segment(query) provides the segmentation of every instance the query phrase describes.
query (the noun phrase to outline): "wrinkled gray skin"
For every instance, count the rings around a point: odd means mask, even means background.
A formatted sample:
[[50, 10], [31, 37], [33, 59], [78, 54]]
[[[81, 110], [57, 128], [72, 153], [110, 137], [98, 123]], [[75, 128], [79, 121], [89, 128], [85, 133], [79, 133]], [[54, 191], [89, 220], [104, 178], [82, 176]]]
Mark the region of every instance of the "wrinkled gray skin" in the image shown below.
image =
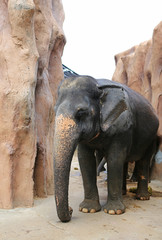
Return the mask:
[[77, 145], [78, 145], [78, 158], [83, 179], [84, 191], [84, 200], [80, 205], [79, 210], [83, 212], [98, 212], [101, 208], [96, 181], [96, 164], [95, 151], [101, 152], [107, 161], [108, 171], [108, 193], [107, 202], [103, 208], [106, 213], [113, 214], [121, 214], [126, 210], [122, 200], [122, 184], [126, 190], [126, 182], [122, 180], [127, 178], [123, 174], [127, 161], [137, 161], [138, 173], [138, 181], [137, 198], [144, 200], [149, 199], [148, 186], [148, 172], [150, 160], [155, 153], [156, 135], [159, 123], [155, 113], [148, 101], [140, 95], [124, 85], [104, 79], [97, 80], [88, 76], [76, 76], [64, 80], [59, 88], [57, 102], [55, 108], [56, 115], [55, 122], [54, 167], [54, 177], [55, 197], [58, 216], [62, 222], [67, 222], [71, 220], [72, 211], [68, 203], [68, 194], [69, 176], [72, 157]]

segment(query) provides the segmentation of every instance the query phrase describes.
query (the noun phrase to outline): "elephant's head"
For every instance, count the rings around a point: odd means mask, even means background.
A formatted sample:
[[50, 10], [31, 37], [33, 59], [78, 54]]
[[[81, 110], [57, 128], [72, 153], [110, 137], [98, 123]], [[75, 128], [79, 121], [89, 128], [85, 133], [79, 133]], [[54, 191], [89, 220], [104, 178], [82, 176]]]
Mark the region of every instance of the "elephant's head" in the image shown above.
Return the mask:
[[[91, 77], [83, 76], [72, 77], [64, 80], [59, 88], [58, 93], [58, 97], [55, 109], [56, 114], [55, 123], [54, 155], [54, 175], [55, 197], [58, 216], [62, 222], [68, 222], [71, 218], [71, 211], [68, 205], [68, 194], [69, 176], [72, 157], [76, 147], [79, 142], [84, 141], [90, 141], [101, 131], [106, 131], [109, 126], [113, 121], [113, 119], [117, 119], [126, 106], [123, 101], [118, 100], [117, 101], [118, 97], [114, 97], [110, 95], [113, 99], [112, 104], [109, 104], [109, 107], [103, 104], [105, 98], [103, 93], [104, 85], [102, 83], [103, 89], [99, 86], [97, 80]], [[105, 113], [105, 109], [106, 107], [110, 109], [110, 117], [109, 119]], [[117, 85], [114, 89], [121, 88]], [[114, 111], [114, 106], [116, 106], [116, 111]], [[108, 85], [111, 85], [110, 80]], [[123, 94], [122, 89], [120, 94]]]

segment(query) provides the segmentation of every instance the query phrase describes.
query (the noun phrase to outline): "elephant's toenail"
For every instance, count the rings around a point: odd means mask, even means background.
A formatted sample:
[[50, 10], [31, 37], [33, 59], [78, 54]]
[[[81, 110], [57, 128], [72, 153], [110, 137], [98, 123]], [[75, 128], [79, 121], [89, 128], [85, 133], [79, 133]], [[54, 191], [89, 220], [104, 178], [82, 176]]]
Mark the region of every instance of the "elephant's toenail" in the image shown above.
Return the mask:
[[113, 210], [109, 210], [108, 214], [109, 213], [111, 215], [115, 215], [115, 211]]
[[79, 211], [82, 211], [82, 209], [83, 208], [79, 207]]
[[122, 211], [121, 210], [117, 210], [116, 213], [118, 215], [122, 214]]
[[104, 212], [107, 213], [108, 213], [107, 209], [104, 209]]
[[91, 213], [95, 213], [97, 211], [95, 209], [91, 209], [90, 212]]
[[88, 209], [84, 208], [83, 207], [82, 212], [87, 213], [88, 213]]

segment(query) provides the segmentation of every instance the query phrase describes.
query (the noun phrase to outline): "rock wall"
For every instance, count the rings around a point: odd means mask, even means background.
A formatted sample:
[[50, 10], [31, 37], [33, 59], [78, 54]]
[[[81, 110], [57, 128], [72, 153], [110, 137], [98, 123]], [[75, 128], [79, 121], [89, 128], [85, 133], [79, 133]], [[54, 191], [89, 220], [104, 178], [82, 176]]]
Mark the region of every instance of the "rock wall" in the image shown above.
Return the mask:
[[32, 206], [34, 193], [40, 197], [44, 197], [53, 192], [53, 139], [54, 105], [57, 87], [63, 76], [61, 58], [65, 42], [64, 34], [62, 30], [62, 26], [64, 19], [64, 15], [61, 0], [1, 0], [0, 9], [0, 108], [1, 115], [0, 124], [0, 208], [11, 208], [19, 206]]
[[127, 85], [131, 88], [142, 94], [144, 96], [150, 101], [156, 111], [159, 118], [160, 124], [158, 131], [160, 141], [159, 152], [157, 162], [155, 172], [156, 177], [162, 179], [162, 21], [154, 28], [152, 39], [125, 51], [116, 55], [115, 57], [116, 65], [116, 69], [113, 76], [113, 80], [123, 83]]

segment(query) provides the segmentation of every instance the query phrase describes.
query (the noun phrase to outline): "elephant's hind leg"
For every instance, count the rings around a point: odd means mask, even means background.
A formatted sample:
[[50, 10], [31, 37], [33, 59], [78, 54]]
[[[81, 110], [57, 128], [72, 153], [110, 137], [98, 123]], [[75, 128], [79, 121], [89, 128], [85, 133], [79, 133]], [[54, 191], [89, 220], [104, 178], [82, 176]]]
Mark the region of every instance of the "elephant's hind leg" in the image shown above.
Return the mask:
[[99, 202], [99, 198], [98, 191], [96, 183], [96, 159], [93, 150], [88, 148], [87, 146], [83, 144], [79, 144], [78, 149], [78, 157], [81, 171], [83, 179], [84, 191], [84, 199], [82, 203], [80, 204], [79, 209], [81, 211], [85, 213], [89, 213], [87, 212], [93, 213], [101, 210], [101, 206]]
[[148, 200], [150, 199], [150, 195], [148, 191], [149, 173], [150, 162], [155, 150], [154, 147], [156, 145], [152, 144], [151, 145], [147, 150], [143, 158], [137, 162], [136, 161], [137, 166], [137, 170], [138, 184], [136, 198], [140, 200]]
[[149, 200], [150, 196], [148, 190], [148, 176], [149, 166], [147, 166], [148, 164], [145, 158], [141, 160], [136, 163], [138, 168], [138, 185], [137, 189], [136, 198], [140, 200]]

